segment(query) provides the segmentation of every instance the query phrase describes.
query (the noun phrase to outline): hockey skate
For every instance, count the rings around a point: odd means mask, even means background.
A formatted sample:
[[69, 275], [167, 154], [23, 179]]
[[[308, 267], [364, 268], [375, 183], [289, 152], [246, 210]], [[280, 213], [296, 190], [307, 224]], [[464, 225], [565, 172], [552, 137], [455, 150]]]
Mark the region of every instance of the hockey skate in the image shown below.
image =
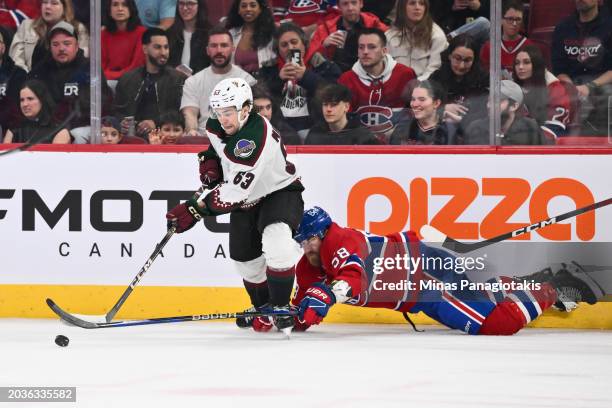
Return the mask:
[[533, 274], [519, 278], [525, 281], [528, 281], [551, 284], [557, 293], [557, 300], [552, 306], [559, 311], [569, 312], [577, 308], [579, 302], [585, 302], [589, 304], [595, 304], [604, 294], [599, 286], [583, 269], [577, 262], [572, 262], [568, 264], [562, 262], [558, 271], [554, 273], [551, 268], [547, 268]]
[[[288, 336], [292, 329], [294, 325], [294, 315], [274, 315], [273, 320], [274, 324], [278, 330], [283, 332]], [[280, 311], [290, 312], [291, 309], [289, 305], [285, 305], [283, 306], [274, 306], [273, 309], [276, 312], [282, 312]]]
[[[248, 316], [244, 317], [236, 317], [236, 324], [239, 328], [246, 329], [253, 327], [253, 322], [258, 317], [254, 316]], [[246, 313], [263, 312], [261, 311], [270, 310], [270, 307], [267, 303], [259, 307], [252, 306], [244, 311]], [[270, 318], [266, 316], [262, 316], [268, 319]]]

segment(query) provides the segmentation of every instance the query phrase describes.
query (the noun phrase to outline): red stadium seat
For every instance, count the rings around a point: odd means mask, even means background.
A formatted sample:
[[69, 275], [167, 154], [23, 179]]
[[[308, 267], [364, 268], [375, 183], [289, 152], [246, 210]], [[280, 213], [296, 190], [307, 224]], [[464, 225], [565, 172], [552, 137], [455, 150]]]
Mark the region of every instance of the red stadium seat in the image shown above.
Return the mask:
[[552, 36], [555, 26], [561, 21], [576, 11], [575, 0], [532, 0], [529, 7], [528, 30], [527, 36], [538, 43], [545, 43], [549, 48], [552, 43]]
[[121, 139], [120, 144], [144, 144], [146, 143], [145, 140], [139, 137], [133, 136], [125, 136]]
[[232, 0], [206, 0], [208, 15], [209, 22], [214, 26], [216, 26], [221, 18], [226, 17], [231, 7]]
[[592, 146], [612, 146], [612, 140], [605, 136], [595, 137], [597, 136], [568, 136], [566, 137], [560, 137], [556, 139], [556, 145]]
[[183, 137], [179, 138], [177, 144], [183, 145], [185, 144], [202, 145], [209, 144], [210, 142], [208, 138], [209, 137], [201, 136], [181, 136]]

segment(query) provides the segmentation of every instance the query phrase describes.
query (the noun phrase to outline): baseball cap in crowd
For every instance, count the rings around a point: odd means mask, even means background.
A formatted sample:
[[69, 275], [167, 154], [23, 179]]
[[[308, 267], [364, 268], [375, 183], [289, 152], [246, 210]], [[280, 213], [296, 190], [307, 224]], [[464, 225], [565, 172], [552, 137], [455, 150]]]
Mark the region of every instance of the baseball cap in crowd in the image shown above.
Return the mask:
[[524, 96], [523, 92], [521, 88], [518, 84], [513, 81], [509, 80], [501, 80], [501, 93], [502, 97], [508, 98], [513, 100], [520, 105], [523, 103]]
[[73, 25], [65, 21], [60, 21], [51, 28], [48, 34], [48, 39], [51, 40], [54, 34], [58, 32], [62, 32], [77, 39], [78, 41], [78, 36], [76, 31]]
[[104, 116], [101, 120], [101, 127], [111, 127], [121, 132], [121, 128], [119, 120], [115, 117], [113, 116]]

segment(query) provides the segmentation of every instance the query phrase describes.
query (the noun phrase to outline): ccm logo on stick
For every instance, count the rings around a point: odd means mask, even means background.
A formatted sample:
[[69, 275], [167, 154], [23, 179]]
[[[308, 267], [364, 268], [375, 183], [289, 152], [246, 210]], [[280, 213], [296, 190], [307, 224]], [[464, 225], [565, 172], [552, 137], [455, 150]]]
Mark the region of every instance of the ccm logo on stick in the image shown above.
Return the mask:
[[[416, 178], [410, 181], [406, 189], [393, 179], [382, 177], [373, 177], [360, 180], [351, 188], [347, 201], [347, 218], [349, 226], [382, 235], [408, 229], [419, 232], [423, 225], [428, 224], [457, 239], [488, 239], [512, 231], [516, 231], [515, 239], [528, 241], [531, 237], [531, 230], [528, 226], [556, 214], [548, 214], [547, 208], [549, 202], [558, 197], [570, 198], [578, 209], [595, 203], [594, 196], [587, 186], [577, 180], [566, 178], [552, 178], [532, 187], [527, 180], [519, 178], [483, 178], [479, 180], [468, 178], [432, 178], [430, 182], [422, 178]], [[383, 195], [391, 204], [391, 212], [386, 220], [366, 222], [365, 207], [369, 197]], [[500, 201], [479, 220], [472, 222], [457, 221], [471, 205], [475, 205], [480, 197], [501, 197]], [[543, 225], [551, 224], [535, 232], [544, 238], [555, 241], [566, 241], [572, 238], [571, 225], [566, 223], [556, 224], [551, 219]], [[576, 236], [583, 241], [592, 240], [595, 234], [595, 212], [587, 212], [576, 217]], [[430, 198], [434, 196], [449, 196], [452, 198], [436, 213], [429, 214]], [[524, 204], [528, 204], [529, 218], [524, 222], [508, 222]]]

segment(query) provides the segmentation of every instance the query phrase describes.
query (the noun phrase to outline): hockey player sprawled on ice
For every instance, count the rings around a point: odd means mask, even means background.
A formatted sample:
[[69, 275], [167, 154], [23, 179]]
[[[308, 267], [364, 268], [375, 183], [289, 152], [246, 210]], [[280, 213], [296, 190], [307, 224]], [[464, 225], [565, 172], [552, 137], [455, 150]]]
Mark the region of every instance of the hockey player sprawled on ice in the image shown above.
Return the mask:
[[[554, 273], [541, 272], [520, 278], [498, 277], [486, 282], [493, 288], [505, 282], [504, 290], [473, 290], [473, 283], [459, 269], [422, 267], [426, 263], [404, 265], [392, 267], [377, 261], [408, 257], [425, 259], [442, 258], [446, 261], [458, 259], [448, 252], [427, 246], [420, 242], [414, 232], [409, 231], [380, 236], [338, 226], [322, 208], [315, 207], [306, 211], [294, 239], [302, 245], [304, 253], [296, 269], [297, 289], [291, 304], [298, 310], [294, 330], [304, 330], [321, 322], [335, 303], [345, 303], [350, 305], [393, 309], [403, 313], [409, 321], [407, 314], [421, 312], [450, 328], [464, 331], [469, 334], [498, 335], [513, 335], [551, 307], [564, 311], [571, 311], [581, 300], [593, 305], [603, 295], [593, 281], [585, 281], [589, 276], [564, 270]], [[505, 290], [508, 286], [515, 289]]]

